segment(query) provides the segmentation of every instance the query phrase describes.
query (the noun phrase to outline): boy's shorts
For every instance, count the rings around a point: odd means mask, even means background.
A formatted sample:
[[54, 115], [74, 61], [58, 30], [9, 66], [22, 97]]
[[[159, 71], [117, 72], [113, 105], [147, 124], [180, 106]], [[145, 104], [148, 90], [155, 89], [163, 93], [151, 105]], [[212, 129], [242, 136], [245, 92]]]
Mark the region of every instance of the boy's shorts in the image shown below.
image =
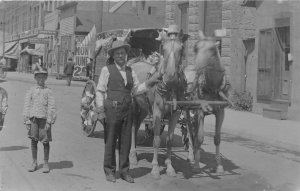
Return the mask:
[[45, 130], [46, 123], [46, 119], [40, 118], [31, 118], [31, 126], [28, 132], [28, 137], [34, 140], [39, 141], [43, 143], [47, 143], [51, 141], [52, 141], [51, 128], [51, 127], [47, 130]]

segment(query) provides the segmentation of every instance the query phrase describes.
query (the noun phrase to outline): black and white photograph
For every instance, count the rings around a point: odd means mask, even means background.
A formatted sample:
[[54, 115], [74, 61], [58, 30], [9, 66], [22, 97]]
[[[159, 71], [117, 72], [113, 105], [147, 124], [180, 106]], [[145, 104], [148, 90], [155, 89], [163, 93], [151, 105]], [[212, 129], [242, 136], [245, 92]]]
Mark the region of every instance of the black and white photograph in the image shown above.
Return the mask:
[[77, 0], [0, 0], [0, 191], [300, 191], [300, 0]]

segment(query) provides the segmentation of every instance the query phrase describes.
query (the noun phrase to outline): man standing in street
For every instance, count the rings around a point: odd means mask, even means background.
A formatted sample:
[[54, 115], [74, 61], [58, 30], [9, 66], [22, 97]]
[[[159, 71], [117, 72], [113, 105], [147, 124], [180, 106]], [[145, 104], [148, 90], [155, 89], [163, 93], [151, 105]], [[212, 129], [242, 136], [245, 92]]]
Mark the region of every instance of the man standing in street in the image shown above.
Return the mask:
[[115, 174], [116, 168], [116, 158], [115, 154], [116, 144], [116, 140], [118, 139], [120, 156], [119, 157], [119, 165], [120, 177], [124, 180], [130, 183], [134, 183], [134, 180], [129, 173], [129, 155], [131, 143], [131, 130], [132, 124], [131, 107], [132, 95], [137, 95], [146, 91], [158, 81], [157, 78], [151, 78], [147, 81], [141, 84], [139, 82], [136, 74], [130, 67], [126, 66], [127, 62], [127, 55], [130, 48], [130, 45], [122, 41], [114, 41], [111, 48], [107, 51], [111, 59], [112, 58], [108, 64], [102, 68], [98, 83], [96, 97], [97, 111], [99, 115], [98, 119], [106, 118], [105, 146], [104, 163], [104, 171], [106, 176], [106, 180], [112, 182], [116, 182]]
[[74, 68], [74, 63], [72, 59], [73, 58], [68, 58], [67, 64], [65, 65], [64, 72], [66, 74], [67, 78], [67, 85], [69, 86], [71, 85], [71, 81], [73, 76]]
[[86, 69], [86, 78], [87, 76], [90, 80], [91, 78], [92, 65], [93, 59], [90, 57], [89, 57], [87, 62]]

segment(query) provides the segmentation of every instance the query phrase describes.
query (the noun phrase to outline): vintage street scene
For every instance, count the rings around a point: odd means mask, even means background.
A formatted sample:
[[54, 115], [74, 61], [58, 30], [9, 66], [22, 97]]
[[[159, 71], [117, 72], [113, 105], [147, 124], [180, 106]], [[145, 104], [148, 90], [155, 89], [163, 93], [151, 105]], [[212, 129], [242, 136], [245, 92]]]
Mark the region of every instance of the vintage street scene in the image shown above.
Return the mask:
[[300, 191], [300, 65], [300, 37], [298, 33], [300, 26], [300, 2], [291, 0], [184, 0], [130, 1], [125, 0], [87, 1], [69, 1], [56, 0], [34, 1], [25, 0], [15, 1], [1, 0], [0, 5], [0, 191], [94, 191], [98, 190], [163, 191]]

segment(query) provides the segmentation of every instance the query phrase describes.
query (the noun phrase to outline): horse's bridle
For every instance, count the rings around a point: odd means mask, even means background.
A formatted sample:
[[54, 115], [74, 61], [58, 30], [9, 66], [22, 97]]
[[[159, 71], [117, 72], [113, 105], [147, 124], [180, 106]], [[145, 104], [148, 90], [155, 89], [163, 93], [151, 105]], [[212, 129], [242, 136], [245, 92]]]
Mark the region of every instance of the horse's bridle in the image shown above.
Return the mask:
[[[181, 51], [179, 61], [178, 59], [178, 64], [175, 63], [176, 71], [180, 71], [179, 70], [178, 68], [181, 62], [183, 53], [183, 47], [181, 47]], [[163, 60], [167, 61], [169, 59], [170, 55], [174, 50], [174, 44], [176, 39], [170, 39], [172, 44], [172, 46], [170, 52], [166, 58], [166, 59]]]

